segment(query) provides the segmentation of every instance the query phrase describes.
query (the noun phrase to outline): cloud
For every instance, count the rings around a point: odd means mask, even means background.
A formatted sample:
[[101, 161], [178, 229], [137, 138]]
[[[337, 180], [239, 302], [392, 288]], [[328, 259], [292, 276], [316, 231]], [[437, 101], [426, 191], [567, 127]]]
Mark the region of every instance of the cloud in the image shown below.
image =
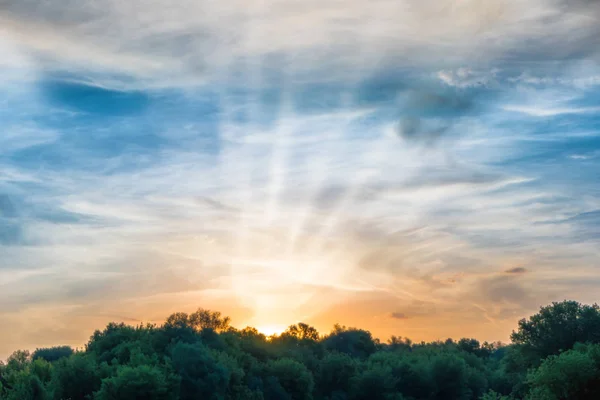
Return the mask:
[[483, 279], [479, 281], [479, 287], [480, 295], [488, 301], [495, 303], [505, 303], [511, 305], [517, 305], [525, 307], [529, 307], [535, 305], [535, 301], [531, 292], [524, 288], [521, 282], [515, 280], [514, 276], [507, 275], [503, 276], [497, 276]]
[[0, 137], [0, 154], [5, 155], [27, 149], [28, 148], [48, 144], [54, 142], [60, 137], [59, 133], [52, 129], [44, 128], [28, 123], [16, 125], [15, 123], [7, 123], [4, 129], [2, 137]]
[[408, 319], [408, 318], [404, 313], [400, 312], [395, 312], [391, 313], [390, 317], [394, 319], [405, 320], [403, 319]]
[[[174, 3], [161, 0], [150, 9], [138, 0], [125, 7], [112, 0], [103, 0], [100, 5], [89, 1], [48, 3], [30, 0], [3, 2], [0, 13], [8, 38], [43, 69], [85, 71], [89, 74], [107, 73], [100, 79], [118, 81], [123, 85], [132, 85], [131, 77], [138, 79], [133, 85], [166, 86], [183, 86], [203, 84], [208, 77], [222, 77], [225, 70], [261, 68], [268, 58], [277, 54], [282, 61], [281, 67], [299, 79], [317, 71], [324, 81], [336, 77], [354, 78], [367, 76], [384, 65], [396, 69], [437, 65], [447, 71], [475, 63], [491, 65], [504, 61], [553, 61], [557, 59], [580, 59], [594, 55], [594, 37], [599, 32], [593, 16], [597, 6], [581, 3], [577, 6], [552, 0], [537, 0], [525, 3], [516, 0], [488, 2], [484, 8], [477, 0], [455, 3], [376, 0], [374, 8], [359, 0], [353, 0], [341, 6], [334, 2], [299, 1], [285, 2], [270, 0], [266, 6], [243, 3], [245, 12], [240, 12], [242, 2], [235, 0], [220, 3], [185, 1]], [[308, 24], [313, 28], [301, 36], [296, 33]]]
[[[568, 167], [569, 155], [593, 155], [597, 142], [596, 102], [598, 25], [590, 5], [571, 6], [554, 0], [433, 2], [388, 0], [335, 2], [269, 0], [265, 3], [160, 0], [151, 7], [138, 0], [46, 2], [27, 0], [2, 2], [0, 15], [8, 61], [1, 60], [0, 118], [6, 125], [0, 140], [0, 280], [5, 314], [21, 314], [10, 327], [31, 317], [60, 331], [60, 325], [89, 326], [126, 308], [148, 315], [212, 299], [219, 308], [232, 298], [257, 318], [300, 318], [339, 304], [351, 324], [371, 324], [374, 309], [389, 317], [372, 329], [384, 337], [394, 330], [390, 315], [409, 317], [403, 325], [419, 338], [439, 334], [443, 326], [473, 327], [487, 340], [506, 338], [516, 318], [554, 296], [576, 293], [577, 282], [595, 273], [597, 234], [596, 157], [585, 159], [585, 168], [575, 175]], [[506, 265], [536, 265], [536, 274], [526, 273]]]
[[587, 160], [593, 157], [594, 156], [579, 154], [573, 154], [568, 157], [575, 160]]
[[462, 67], [455, 70], [445, 70], [437, 72], [437, 76], [441, 81], [450, 86], [457, 87], [462, 89], [479, 87], [484, 86], [488, 86], [494, 83], [498, 84], [497, 80], [497, 76], [500, 71], [496, 69], [494, 69], [489, 72], [477, 72], [465, 67]]
[[506, 270], [503, 272], [510, 274], [523, 274], [529, 271], [526, 268], [522, 267], [515, 267]]
[[147, 109], [149, 101], [148, 95], [142, 92], [113, 90], [108, 88], [96, 86], [92, 84], [71, 79], [67, 80], [50, 78], [46, 78], [38, 84], [43, 94], [52, 105], [56, 107], [63, 107], [80, 112], [89, 113], [104, 116], [113, 116], [138, 115]]
[[514, 112], [522, 113], [533, 116], [538, 117], [552, 117], [561, 115], [576, 114], [581, 114], [596, 113], [600, 111], [600, 107], [574, 107], [552, 108], [535, 107], [521, 106], [505, 106], [503, 110]]
[[424, 89], [406, 91], [404, 99], [400, 106], [401, 116], [399, 126], [399, 134], [405, 141], [427, 144], [431, 144], [444, 135], [450, 133], [455, 124], [463, 118], [475, 115], [482, 106], [478, 99], [481, 93], [473, 93], [443, 90], [435, 91]]

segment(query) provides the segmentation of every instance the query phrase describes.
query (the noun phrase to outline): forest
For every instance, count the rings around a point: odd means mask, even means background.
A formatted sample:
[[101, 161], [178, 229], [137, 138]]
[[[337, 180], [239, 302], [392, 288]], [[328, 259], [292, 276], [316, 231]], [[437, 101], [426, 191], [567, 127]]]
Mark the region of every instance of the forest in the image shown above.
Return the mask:
[[191, 314], [174, 313], [161, 325], [147, 324], [132, 326], [121, 323], [112, 323], [94, 333], [81, 351], [65, 346], [16, 351], [4, 362], [0, 362], [0, 400], [340, 400], [435, 400], [450, 399], [513, 400], [600, 399], [600, 307], [565, 300], [542, 307], [537, 314], [519, 321], [509, 344], [480, 342], [473, 338], [416, 343], [406, 338], [393, 336], [385, 343], [374, 338], [368, 330], [337, 325], [327, 334], [322, 335], [315, 328], [303, 323], [292, 325], [282, 334], [267, 337], [251, 327], [239, 330], [230, 326], [230, 320], [218, 312], [201, 309]]

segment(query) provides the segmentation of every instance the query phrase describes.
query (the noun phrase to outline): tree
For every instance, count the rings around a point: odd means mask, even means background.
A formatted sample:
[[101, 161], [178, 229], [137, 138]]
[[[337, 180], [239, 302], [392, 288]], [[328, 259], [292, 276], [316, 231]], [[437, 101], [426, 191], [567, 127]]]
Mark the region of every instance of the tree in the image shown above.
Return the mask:
[[53, 373], [53, 368], [52, 364], [47, 361], [43, 359], [39, 358], [31, 362], [29, 366], [28, 371], [31, 375], [35, 375], [39, 378], [41, 382], [45, 384], [50, 381]]
[[314, 386], [314, 382], [313, 377], [309, 370], [302, 364], [292, 359], [285, 358], [271, 361], [267, 364], [266, 369], [267, 374], [277, 379], [277, 380], [286, 393], [289, 395], [291, 400], [311, 400]]
[[483, 347], [478, 340], [471, 338], [461, 338], [456, 344], [459, 349], [468, 353], [474, 354], [480, 357], [488, 357], [492, 354], [493, 350], [493, 346], [486, 342]]
[[17, 379], [11, 390], [5, 400], [48, 400], [49, 396], [42, 382], [36, 375], [21, 373]]
[[431, 399], [437, 399], [441, 400], [450, 399], [466, 399], [470, 396], [467, 390], [467, 376], [466, 365], [464, 360], [452, 354], [442, 354], [432, 358], [430, 366], [430, 376], [435, 384], [435, 388], [434, 393]]
[[17, 350], [10, 355], [7, 360], [6, 369], [7, 371], [11, 371], [15, 372], [22, 371], [28, 366], [31, 359], [30, 351], [25, 350]]
[[197, 339], [194, 328], [190, 322], [189, 317], [187, 313], [175, 313], [170, 315], [158, 333], [157, 337], [155, 338], [157, 347], [162, 351], [166, 350], [172, 342], [181, 341], [189, 343], [194, 343]]
[[374, 353], [377, 349], [377, 343], [374, 341], [370, 332], [364, 330], [353, 328], [347, 328], [336, 324], [333, 331], [329, 335], [325, 337], [324, 342], [325, 347], [331, 351], [336, 351], [348, 354], [354, 357], [365, 358]]
[[348, 355], [343, 353], [329, 353], [322, 360], [317, 382], [318, 391], [324, 395], [329, 396], [336, 392], [345, 393], [349, 391], [352, 378], [356, 375], [358, 366], [357, 361]]
[[412, 347], [412, 341], [408, 338], [404, 338], [397, 336], [390, 336], [392, 337], [388, 340], [387, 345], [389, 349], [394, 351], [401, 350], [406, 350], [410, 351]]
[[395, 381], [391, 368], [380, 365], [373, 365], [363, 371], [354, 378], [353, 381], [350, 397], [353, 400], [389, 400], [394, 393]]
[[108, 365], [98, 365], [94, 359], [88, 354], [75, 354], [70, 357], [60, 359], [53, 364], [53, 368], [52, 377], [49, 386], [51, 392], [54, 400], [71, 399], [88, 399], [100, 388], [102, 379], [109, 374]]
[[567, 351], [558, 355], [552, 355], [545, 359], [537, 369], [529, 373], [528, 378], [531, 389], [528, 395], [528, 399], [535, 400], [557, 400], [568, 399], [591, 400], [600, 398], [600, 345], [578, 345], [575, 349]]
[[72, 348], [68, 346], [55, 346], [57, 347], [43, 348], [39, 348], [35, 350], [31, 356], [32, 360], [43, 359], [49, 362], [55, 361], [61, 358], [68, 357], [74, 352]]
[[137, 367], [123, 366], [119, 367], [116, 375], [112, 377], [104, 379], [100, 389], [94, 396], [94, 400], [135, 400], [139, 399], [150, 400], [175, 400], [179, 399], [178, 392], [179, 381], [177, 376], [156, 366], [146, 365], [142, 365]]
[[490, 390], [484, 394], [480, 399], [481, 400], [512, 400], [509, 396], [505, 396], [498, 393], [492, 390]]
[[317, 341], [319, 338], [319, 334], [316, 328], [304, 323], [300, 323], [293, 325], [289, 326], [288, 329], [281, 335], [287, 335], [298, 339], [302, 341], [306, 340], [307, 341]]
[[174, 328], [183, 329], [192, 327], [192, 323], [190, 322], [190, 318], [188, 314], [183, 312], [178, 312], [170, 315], [167, 319], [164, 325], [164, 328]]
[[181, 400], [194, 400], [199, 398], [206, 399], [221, 399], [227, 393], [230, 376], [228, 369], [224, 366], [216, 361], [208, 349], [200, 343], [191, 344], [179, 342], [171, 349], [171, 363], [176, 373], [181, 377], [180, 386]]
[[204, 329], [210, 329], [217, 332], [225, 331], [229, 328], [230, 318], [228, 317], [222, 317], [220, 312], [212, 311], [199, 308], [198, 310], [189, 316], [189, 323], [193, 326], [196, 331], [200, 331]]
[[562, 302], [555, 302], [548, 306], [542, 307], [539, 312], [528, 319], [519, 320], [517, 331], [512, 331], [511, 340], [521, 346], [524, 353], [535, 364], [550, 355], [557, 355], [562, 351], [566, 351], [572, 348], [576, 342], [600, 343], [600, 308], [596, 305], [583, 305], [575, 301], [564, 301]]
[[229, 319], [218, 313], [200, 309], [195, 314], [175, 313], [161, 326], [149, 325], [130, 326], [112, 323], [94, 333], [84, 351], [75, 352], [66, 346], [38, 349], [31, 355], [26, 351], [15, 351], [4, 363], [0, 362], [0, 400], [312, 400], [449, 400], [585, 400], [600, 399], [600, 355], [598, 306], [584, 306], [574, 302], [553, 303], [527, 320], [522, 320], [513, 335], [514, 343], [505, 346], [468, 339], [413, 343], [407, 338], [393, 337], [383, 346], [366, 330], [336, 326], [328, 336], [321, 337], [313, 327], [302, 323], [291, 325], [282, 335], [267, 338], [252, 327], [240, 330], [229, 327]]
[[95, 355], [99, 361], [112, 362], [114, 358], [120, 364], [125, 363], [129, 357], [129, 352], [127, 349], [131, 342], [137, 339], [138, 335], [135, 327], [127, 325], [123, 323], [109, 323], [103, 331], [96, 330], [86, 346], [86, 351]]

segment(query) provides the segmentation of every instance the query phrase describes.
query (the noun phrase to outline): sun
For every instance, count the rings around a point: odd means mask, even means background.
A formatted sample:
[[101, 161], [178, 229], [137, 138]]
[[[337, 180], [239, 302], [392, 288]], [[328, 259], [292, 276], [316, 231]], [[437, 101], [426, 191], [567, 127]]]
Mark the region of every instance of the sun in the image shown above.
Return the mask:
[[257, 326], [256, 329], [261, 333], [268, 337], [269, 336], [278, 335], [285, 331], [286, 327], [282, 325], [260, 325], [262, 326]]

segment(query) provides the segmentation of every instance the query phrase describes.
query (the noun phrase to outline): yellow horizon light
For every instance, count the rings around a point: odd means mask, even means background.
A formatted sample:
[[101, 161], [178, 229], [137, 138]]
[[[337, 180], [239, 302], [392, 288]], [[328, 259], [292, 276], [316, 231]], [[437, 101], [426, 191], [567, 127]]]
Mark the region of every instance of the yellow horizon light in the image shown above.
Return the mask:
[[261, 333], [268, 337], [268, 336], [279, 335], [284, 332], [287, 328], [286, 326], [273, 324], [274, 325], [260, 325], [255, 328]]

